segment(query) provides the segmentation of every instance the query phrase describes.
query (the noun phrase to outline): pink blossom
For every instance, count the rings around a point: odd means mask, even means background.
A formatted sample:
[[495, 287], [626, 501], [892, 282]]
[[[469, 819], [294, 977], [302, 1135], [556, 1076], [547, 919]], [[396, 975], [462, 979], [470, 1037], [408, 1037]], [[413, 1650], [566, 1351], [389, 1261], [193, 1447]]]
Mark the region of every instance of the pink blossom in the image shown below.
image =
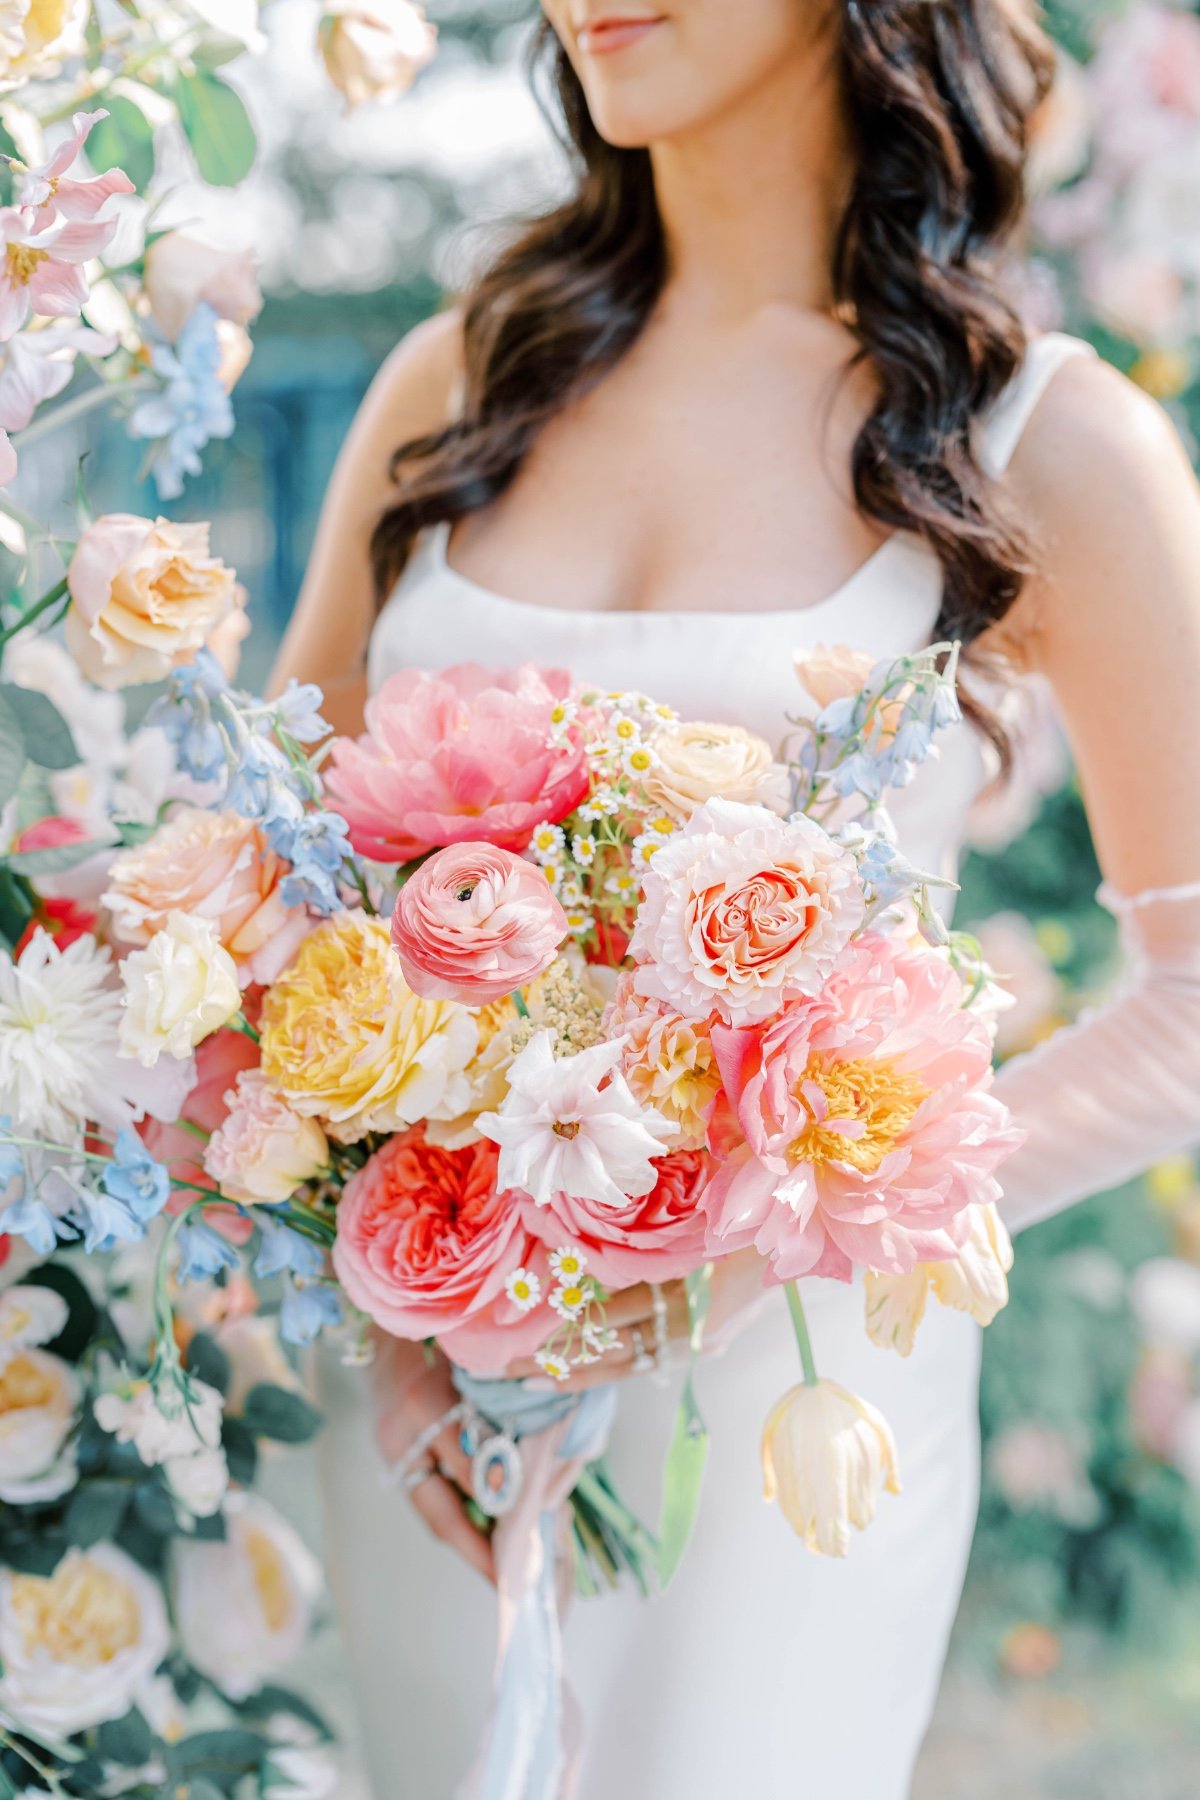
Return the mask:
[[436, 1335], [453, 1360], [479, 1373], [499, 1373], [510, 1361], [535, 1349], [549, 1334], [553, 1321], [537, 1310], [524, 1313], [506, 1294], [505, 1277], [534, 1262], [544, 1276], [548, 1262], [529, 1235], [518, 1198], [497, 1188], [497, 1149], [482, 1141], [454, 1151], [428, 1143], [419, 1125], [388, 1140], [347, 1184], [338, 1207], [338, 1233], [333, 1252], [334, 1269], [352, 1302], [393, 1335], [414, 1340]]
[[921, 1261], [947, 1260], [966, 1240], [970, 1206], [999, 1198], [994, 1169], [1022, 1140], [1003, 1105], [986, 1091], [991, 1081], [991, 1042], [985, 1023], [963, 1006], [963, 987], [942, 953], [874, 932], [865, 934], [849, 949], [819, 996], [797, 1001], [758, 1031], [713, 1027], [714, 1047], [746, 1141], [717, 1172], [705, 1198], [714, 1253], [753, 1244], [770, 1261], [769, 1277], [781, 1283], [810, 1273], [849, 1281], [856, 1267], [903, 1275]]
[[116, 229], [117, 220], [46, 220], [41, 209], [19, 206], [0, 207], [0, 246], [4, 247], [0, 269], [0, 340], [7, 340], [22, 326], [31, 311], [44, 316], [76, 315], [87, 301], [89, 290], [81, 265], [102, 253]]
[[524, 849], [537, 823], [560, 820], [584, 798], [590, 777], [579, 734], [551, 742], [554, 710], [572, 691], [568, 674], [527, 664], [504, 672], [464, 663], [435, 675], [411, 669], [394, 673], [366, 704], [366, 733], [356, 740], [338, 739], [333, 746], [327, 789], [349, 824], [353, 844], [360, 853], [389, 864], [405, 862], [441, 846], [480, 839], [510, 850]]
[[540, 868], [488, 843], [464, 843], [447, 847], [430, 857], [402, 888], [392, 916], [391, 937], [410, 989], [423, 998], [481, 1005], [503, 998], [547, 970], [569, 932], [567, 917]]
[[664, 1281], [685, 1276], [705, 1261], [707, 1221], [701, 1204], [714, 1164], [703, 1151], [681, 1150], [654, 1160], [659, 1181], [649, 1194], [621, 1208], [556, 1192], [546, 1208], [527, 1203], [523, 1211], [528, 1229], [551, 1247], [567, 1241], [585, 1251], [589, 1269], [606, 1288], [616, 1291], [643, 1281]]
[[114, 168], [93, 177], [70, 180], [65, 173], [75, 161], [95, 125], [109, 116], [107, 109], [100, 108], [92, 112], [77, 112], [72, 117], [72, 133], [60, 142], [44, 165], [25, 169], [18, 198], [20, 206], [36, 208], [52, 207], [58, 217], [73, 220], [93, 220], [108, 198], [135, 192], [135, 185], [122, 170]]

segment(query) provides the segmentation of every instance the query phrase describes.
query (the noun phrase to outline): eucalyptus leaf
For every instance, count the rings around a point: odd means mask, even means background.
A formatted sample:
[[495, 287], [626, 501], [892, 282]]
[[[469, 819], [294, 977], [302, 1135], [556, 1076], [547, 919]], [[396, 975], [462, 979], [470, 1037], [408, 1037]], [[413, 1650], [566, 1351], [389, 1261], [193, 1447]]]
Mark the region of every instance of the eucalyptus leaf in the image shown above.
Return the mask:
[[69, 727], [58, 708], [42, 692], [11, 683], [0, 683], [0, 697], [17, 720], [22, 730], [28, 758], [43, 769], [62, 770], [75, 767], [81, 759]]
[[297, 1444], [309, 1441], [320, 1428], [322, 1417], [319, 1411], [300, 1394], [272, 1384], [260, 1383], [250, 1389], [243, 1411], [242, 1420], [247, 1429], [254, 1434], [283, 1442]]
[[101, 1757], [128, 1768], [136, 1768], [148, 1761], [155, 1748], [155, 1736], [142, 1713], [135, 1707], [121, 1718], [101, 1724], [97, 1737], [97, 1747]]
[[245, 178], [253, 164], [257, 148], [255, 130], [239, 95], [225, 82], [202, 68], [181, 76], [173, 92], [182, 126], [202, 177], [213, 186], [233, 186]]
[[61, 873], [80, 865], [106, 847], [106, 839], [94, 838], [83, 842], [14, 853], [4, 859], [7, 866], [14, 874], [34, 878]]
[[217, 1391], [223, 1396], [227, 1395], [232, 1373], [230, 1359], [221, 1346], [207, 1333], [199, 1332], [188, 1343], [186, 1359], [188, 1372]]
[[0, 806], [6, 804], [16, 791], [27, 761], [27, 755], [24, 737], [20, 721], [11, 707], [0, 694]]
[[12, 952], [36, 911], [31, 891], [23, 880], [11, 873], [6, 867], [0, 866], [0, 940]]
[[71, 1495], [65, 1514], [65, 1531], [71, 1544], [85, 1549], [115, 1537], [120, 1528], [131, 1497], [130, 1487], [126, 1482], [103, 1479], [82, 1482]]

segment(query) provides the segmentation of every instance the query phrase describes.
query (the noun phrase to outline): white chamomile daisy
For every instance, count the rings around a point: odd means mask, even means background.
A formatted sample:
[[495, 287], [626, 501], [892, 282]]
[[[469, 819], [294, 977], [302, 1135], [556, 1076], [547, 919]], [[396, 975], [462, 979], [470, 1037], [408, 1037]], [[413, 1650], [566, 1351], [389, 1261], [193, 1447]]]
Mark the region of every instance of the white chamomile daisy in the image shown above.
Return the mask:
[[645, 829], [654, 832], [665, 840], [672, 835], [679, 829], [678, 823], [670, 814], [659, 814], [645, 821]]
[[565, 1283], [576, 1281], [585, 1272], [587, 1265], [587, 1258], [582, 1252], [569, 1245], [558, 1249], [549, 1256], [549, 1266], [552, 1273], [561, 1281]]
[[585, 1347], [597, 1358], [619, 1347], [620, 1340], [619, 1335], [614, 1329], [601, 1325], [585, 1324], [582, 1331], [582, 1336]]
[[635, 838], [631, 847], [635, 865], [649, 866], [654, 856], [666, 841], [664, 837], [652, 831], [645, 831]]
[[505, 1281], [505, 1289], [509, 1299], [521, 1313], [528, 1313], [537, 1306], [541, 1298], [541, 1280], [535, 1272], [523, 1268], [509, 1274]]
[[640, 886], [637, 876], [631, 871], [622, 871], [608, 877], [605, 883], [606, 892], [631, 901], [635, 899], [640, 891]]
[[564, 880], [559, 891], [559, 898], [565, 908], [580, 908], [584, 902], [584, 893], [581, 883], [576, 875], [572, 874]]
[[561, 887], [566, 875], [565, 865], [559, 860], [555, 858], [548, 858], [542, 864], [542, 871], [551, 888], [556, 891]]
[[578, 711], [577, 703], [569, 698], [558, 702], [553, 708], [550, 715], [550, 721], [553, 728], [557, 731], [565, 730], [575, 721]]
[[583, 1279], [564, 1284], [553, 1290], [549, 1297], [549, 1304], [565, 1320], [576, 1320], [586, 1309], [595, 1292], [591, 1280]]
[[534, 1360], [543, 1371], [557, 1381], [567, 1381], [571, 1371], [569, 1362], [563, 1357], [550, 1350], [544, 1349], [535, 1353]]
[[545, 822], [536, 827], [530, 841], [530, 848], [537, 861], [543, 864], [556, 859], [561, 855], [565, 842], [565, 833], [559, 825]]
[[576, 935], [584, 935], [594, 927], [594, 916], [584, 908], [566, 908], [566, 914], [569, 930]]
[[635, 720], [626, 717], [622, 717], [615, 720], [611, 728], [611, 735], [618, 748], [625, 750], [639, 742], [641, 737], [640, 729]]
[[658, 760], [656, 754], [647, 744], [639, 743], [627, 749], [623, 757], [625, 769], [631, 776], [640, 777], [649, 773], [655, 766]]
[[654, 703], [650, 708], [656, 719], [665, 724], [677, 723], [679, 716], [675, 710], [664, 704]]
[[604, 818], [613, 816], [620, 811], [620, 798], [610, 787], [598, 786], [578, 810], [579, 817], [588, 822], [595, 822]]
[[575, 833], [572, 839], [571, 850], [575, 861], [582, 867], [587, 868], [593, 864], [596, 854], [596, 842], [592, 836], [581, 833]]

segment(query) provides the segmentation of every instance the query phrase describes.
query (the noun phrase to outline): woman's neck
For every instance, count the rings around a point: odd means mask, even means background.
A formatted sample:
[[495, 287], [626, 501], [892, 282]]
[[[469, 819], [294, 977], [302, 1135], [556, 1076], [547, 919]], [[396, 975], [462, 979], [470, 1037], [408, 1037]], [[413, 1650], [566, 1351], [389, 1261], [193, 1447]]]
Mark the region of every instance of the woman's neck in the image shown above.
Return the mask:
[[733, 109], [686, 134], [653, 144], [651, 154], [658, 202], [668, 245], [672, 304], [716, 318], [737, 318], [777, 302], [825, 314], [832, 310], [831, 261], [838, 221], [845, 202], [851, 159], [829, 49], [823, 42], [801, 60], [780, 69], [768, 84]]

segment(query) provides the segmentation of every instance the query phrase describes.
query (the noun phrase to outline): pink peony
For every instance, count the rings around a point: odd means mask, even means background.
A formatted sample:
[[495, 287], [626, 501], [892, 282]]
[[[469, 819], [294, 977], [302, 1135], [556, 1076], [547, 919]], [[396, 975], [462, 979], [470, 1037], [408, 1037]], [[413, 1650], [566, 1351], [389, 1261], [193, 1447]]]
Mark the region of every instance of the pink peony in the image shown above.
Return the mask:
[[360, 853], [383, 862], [402, 863], [445, 845], [480, 839], [513, 851], [525, 848], [537, 823], [562, 819], [585, 797], [590, 780], [581, 740], [550, 742], [555, 709], [572, 691], [568, 674], [525, 664], [511, 671], [493, 671], [466, 663], [434, 675], [415, 670], [397, 671], [366, 704], [366, 735], [334, 741], [327, 790], [349, 824], [352, 842]]
[[589, 1270], [603, 1286], [614, 1291], [645, 1281], [662, 1281], [683, 1277], [705, 1262], [707, 1221], [701, 1204], [714, 1164], [703, 1151], [680, 1150], [655, 1160], [658, 1182], [650, 1194], [621, 1208], [556, 1192], [546, 1208], [527, 1204], [524, 1217], [530, 1230], [552, 1247], [567, 1241], [585, 1251]]
[[393, 913], [390, 935], [410, 989], [422, 998], [457, 1001], [472, 1007], [501, 999], [547, 970], [569, 932], [568, 918], [540, 868], [507, 851], [482, 842], [452, 844], [429, 858], [402, 888]]
[[769, 1260], [771, 1278], [782, 1283], [810, 1273], [849, 1281], [855, 1267], [903, 1275], [921, 1261], [947, 1260], [966, 1241], [970, 1205], [999, 1198], [994, 1169], [1023, 1139], [1003, 1105], [986, 1091], [992, 1078], [990, 1036], [985, 1023], [963, 1006], [963, 986], [941, 952], [870, 932], [850, 947], [819, 997], [797, 1001], [759, 1031], [713, 1027], [714, 1045], [746, 1142], [717, 1172], [706, 1196], [713, 1251], [734, 1250], [751, 1243]]
[[816, 993], [865, 915], [862, 890], [854, 857], [834, 843], [821, 827], [803, 816], [784, 821], [762, 807], [715, 799], [695, 811], [687, 826], [656, 851], [645, 877], [644, 896], [629, 949], [639, 965], [634, 975], [635, 991], [673, 1006], [685, 1018], [703, 1021], [715, 1012], [725, 1023], [748, 1025], [772, 1017], [787, 1000]]
[[174, 911], [209, 921], [237, 965], [241, 986], [274, 982], [292, 960], [312, 923], [303, 907], [287, 907], [280, 896], [280, 883], [291, 870], [270, 848], [258, 825], [234, 813], [181, 805], [142, 845], [119, 854], [112, 862], [108, 888], [101, 900], [111, 911], [114, 937], [125, 944], [146, 945]]
[[249, 1204], [272, 1204], [287, 1201], [301, 1184], [317, 1175], [330, 1162], [326, 1136], [315, 1119], [301, 1117], [275, 1092], [259, 1068], [243, 1070], [223, 1099], [230, 1111], [203, 1151], [204, 1166], [226, 1197]]
[[497, 1149], [484, 1141], [453, 1151], [428, 1143], [419, 1125], [388, 1140], [347, 1184], [338, 1209], [338, 1233], [333, 1252], [334, 1269], [352, 1302], [390, 1333], [411, 1340], [437, 1335], [447, 1353], [460, 1364], [482, 1374], [500, 1373], [510, 1361], [539, 1347], [554, 1323], [538, 1311], [523, 1313], [506, 1293], [505, 1278], [537, 1258], [544, 1273], [547, 1261], [527, 1232], [518, 1196], [497, 1190]]

